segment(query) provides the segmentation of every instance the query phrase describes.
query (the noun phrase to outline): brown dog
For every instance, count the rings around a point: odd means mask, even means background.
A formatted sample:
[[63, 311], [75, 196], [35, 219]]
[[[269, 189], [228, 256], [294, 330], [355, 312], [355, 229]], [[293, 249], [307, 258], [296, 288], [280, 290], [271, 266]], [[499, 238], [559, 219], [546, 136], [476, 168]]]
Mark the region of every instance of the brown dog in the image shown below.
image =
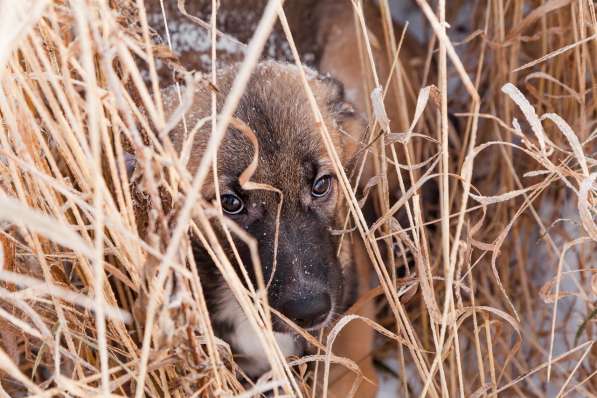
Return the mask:
[[[258, 64], [234, 115], [249, 127], [257, 139], [257, 149], [243, 132], [229, 127], [218, 153], [218, 181], [222, 209], [227, 216], [257, 239], [264, 281], [273, 280], [268, 290], [269, 305], [308, 331], [316, 331], [330, 324], [335, 315], [343, 312], [355, 301], [357, 286], [354, 257], [349, 239], [344, 239], [337, 257], [339, 238], [331, 232], [341, 228], [347, 213], [345, 204], [331, 160], [323, 144], [320, 129], [315, 120], [296, 66], [269, 61]], [[269, 365], [262, 348], [247, 326], [245, 316], [204, 248], [196, 243], [194, 251], [216, 333], [228, 342], [239, 357], [238, 362], [250, 376], [255, 377], [267, 370]], [[345, 102], [341, 85], [336, 81], [308, 70], [310, 84], [337, 151], [345, 165], [353, 155], [344, 132], [363, 129], [362, 123]], [[207, 82], [199, 83], [186, 123], [193, 126], [202, 118], [210, 115], [211, 88]], [[287, 355], [303, 353], [306, 347], [283, 321], [274, 318], [273, 327], [282, 351]], [[244, 190], [238, 179], [251, 162], [258, 149], [258, 165], [250, 181], [273, 187], [281, 192], [283, 200], [279, 221], [276, 214], [281, 196], [272, 190]], [[210, 134], [211, 125], [207, 124], [196, 134], [188, 163], [189, 171], [194, 172], [202, 157]], [[217, 86], [218, 109], [222, 106], [237, 71], [235, 65], [218, 71]], [[257, 283], [248, 247], [240, 240], [234, 241], [253, 284]], [[180, 125], [170, 134], [175, 146], [181, 151], [185, 138]], [[203, 188], [203, 198], [214, 200], [216, 191], [211, 177]], [[177, 103], [175, 93], [171, 90], [166, 94], [165, 103], [173, 106]], [[277, 222], [279, 226], [279, 244], [274, 253]], [[228, 247], [231, 262], [236, 265], [232, 252]], [[274, 272], [274, 254], [277, 261]]]

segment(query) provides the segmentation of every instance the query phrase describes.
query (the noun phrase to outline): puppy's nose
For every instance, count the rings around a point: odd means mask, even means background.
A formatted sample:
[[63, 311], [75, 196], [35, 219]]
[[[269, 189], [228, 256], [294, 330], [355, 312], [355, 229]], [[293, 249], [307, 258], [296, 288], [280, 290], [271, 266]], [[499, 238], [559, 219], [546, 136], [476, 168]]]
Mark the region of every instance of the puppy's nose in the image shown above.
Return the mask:
[[317, 325], [323, 322], [327, 317], [331, 309], [331, 302], [330, 295], [326, 293], [320, 293], [308, 297], [290, 300], [284, 303], [281, 308], [284, 315], [285, 315], [298, 325], [304, 328], [309, 328]]

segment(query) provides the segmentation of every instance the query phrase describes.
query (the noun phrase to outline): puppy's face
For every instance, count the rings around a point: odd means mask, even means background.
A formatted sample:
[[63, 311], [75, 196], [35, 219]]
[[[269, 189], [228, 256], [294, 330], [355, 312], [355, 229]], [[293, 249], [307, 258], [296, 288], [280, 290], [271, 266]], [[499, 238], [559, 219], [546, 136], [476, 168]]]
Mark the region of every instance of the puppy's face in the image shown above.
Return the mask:
[[[258, 244], [261, 272], [268, 287], [268, 299], [271, 306], [306, 330], [314, 330], [326, 325], [334, 313], [342, 311], [352, 285], [352, 263], [346, 247], [339, 250], [339, 238], [331, 232], [341, 228], [347, 213], [336, 173], [322, 140], [320, 126], [316, 123], [300, 80], [299, 72], [295, 67], [269, 62], [258, 65], [234, 116], [248, 125], [258, 140], [257, 150], [244, 132], [229, 127], [218, 154], [218, 185], [223, 213], [254, 237]], [[349, 157], [351, 145], [342, 131], [361, 125], [344, 101], [341, 87], [333, 80], [311, 76], [310, 83], [337, 151], [343, 160]], [[243, 265], [252, 282], [256, 287], [257, 278], [248, 246], [240, 239], [233, 238]], [[244, 189], [239, 179], [258, 151], [258, 167], [249, 180], [274, 189]], [[224, 100], [235, 71], [231, 69], [220, 76], [218, 83], [220, 102]], [[199, 138], [190, 160], [191, 169], [199, 160], [205, 146], [205, 138]], [[204, 267], [212, 261], [199, 247], [195, 252], [199, 267]], [[215, 199], [215, 186], [207, 184], [203, 192], [205, 199]], [[274, 317], [274, 330], [289, 331], [284, 322]], [[225, 243], [231, 262], [241, 270], [231, 246]], [[210, 272], [207, 278], [215, 278], [214, 273]], [[197, 95], [209, 99], [209, 95]], [[218, 299], [215, 303], [217, 313]]]
[[[264, 190], [244, 190], [238, 183], [238, 177], [247, 161], [225, 162], [220, 166], [221, 207], [226, 214], [258, 241], [259, 257], [265, 284], [269, 283], [268, 294], [270, 305], [301, 326], [307, 328], [316, 328], [323, 325], [340, 304], [344, 288], [343, 269], [347, 265], [337, 258], [336, 253], [338, 242], [330, 232], [340, 224], [338, 205], [339, 198], [337, 177], [329, 160], [317, 146], [318, 141], [311, 132], [305, 130], [306, 140], [285, 140], [260, 146], [259, 165], [252, 180], [276, 188], [279, 192]], [[256, 282], [249, 251], [244, 243], [236, 241], [240, 254], [252, 280]], [[270, 128], [276, 129], [274, 120]], [[277, 329], [284, 330], [280, 322]], [[308, 129], [314, 126], [304, 126]]]

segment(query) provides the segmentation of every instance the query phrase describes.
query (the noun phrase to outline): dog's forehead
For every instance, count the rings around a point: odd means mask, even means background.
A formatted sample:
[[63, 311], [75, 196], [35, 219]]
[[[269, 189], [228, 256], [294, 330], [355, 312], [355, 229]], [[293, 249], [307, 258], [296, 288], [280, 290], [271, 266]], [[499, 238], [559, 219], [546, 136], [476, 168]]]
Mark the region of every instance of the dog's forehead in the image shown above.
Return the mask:
[[[252, 178], [253, 181], [270, 185], [288, 194], [299, 194], [298, 190], [314, 178], [319, 164], [323, 162], [326, 156], [318, 126], [308, 105], [300, 98], [267, 98], [267, 90], [260, 93], [248, 92], [239, 105], [236, 116], [247, 124], [255, 135], [258, 143], [258, 166]], [[250, 163], [255, 155], [255, 149], [249, 139], [239, 131], [232, 129], [227, 134], [220, 151], [219, 169], [223, 176], [238, 177]]]
[[[328, 156], [321, 135], [322, 125], [316, 120], [297, 67], [270, 62], [262, 62], [254, 71], [236, 108], [234, 116], [248, 126], [256, 136], [259, 154], [258, 166], [251, 181], [268, 184], [291, 195], [314, 178], [319, 165], [326, 162]], [[233, 127], [229, 127], [218, 151], [218, 171], [220, 183], [234, 189], [234, 183], [251, 162], [254, 156], [254, 146], [247, 136]], [[236, 73], [235, 67], [218, 71], [217, 92], [205, 80], [196, 87], [192, 105], [187, 114], [187, 125], [194, 125], [209, 118], [211, 111], [211, 95], [216, 92], [217, 108], [220, 112], [233, 84]], [[307, 71], [309, 85], [313, 91], [325, 125], [332, 135], [336, 150], [342, 152], [341, 137], [336, 132], [334, 116], [328, 109], [330, 102], [336, 93], [328, 84], [312, 71]], [[211, 123], [206, 121], [194, 138], [187, 165], [191, 172], [195, 171], [205, 151], [212, 128]], [[170, 135], [178, 150], [182, 150], [185, 136], [181, 123]], [[168, 110], [173, 111], [178, 102], [174, 90], [169, 90], [166, 98], [170, 99]], [[203, 189], [205, 195], [211, 196], [215, 193], [212, 184], [207, 182]]]

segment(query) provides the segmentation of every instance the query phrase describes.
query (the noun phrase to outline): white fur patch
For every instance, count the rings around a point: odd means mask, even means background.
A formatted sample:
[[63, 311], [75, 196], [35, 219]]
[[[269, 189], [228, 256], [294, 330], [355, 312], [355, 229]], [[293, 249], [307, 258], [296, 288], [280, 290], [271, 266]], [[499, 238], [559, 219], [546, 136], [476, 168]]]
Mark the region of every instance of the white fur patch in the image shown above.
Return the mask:
[[[264, 348], [241, 308], [232, 294], [226, 289], [221, 296], [220, 307], [214, 316], [215, 320], [221, 322], [226, 322], [232, 325], [233, 331], [227, 338], [228, 342], [232, 347], [235, 354], [242, 356], [244, 360], [239, 361], [245, 373], [252, 377], [257, 377], [264, 373], [270, 369], [270, 363], [268, 359]], [[290, 334], [274, 332], [274, 336], [279, 346], [281, 351], [285, 357], [299, 354], [294, 335]]]

